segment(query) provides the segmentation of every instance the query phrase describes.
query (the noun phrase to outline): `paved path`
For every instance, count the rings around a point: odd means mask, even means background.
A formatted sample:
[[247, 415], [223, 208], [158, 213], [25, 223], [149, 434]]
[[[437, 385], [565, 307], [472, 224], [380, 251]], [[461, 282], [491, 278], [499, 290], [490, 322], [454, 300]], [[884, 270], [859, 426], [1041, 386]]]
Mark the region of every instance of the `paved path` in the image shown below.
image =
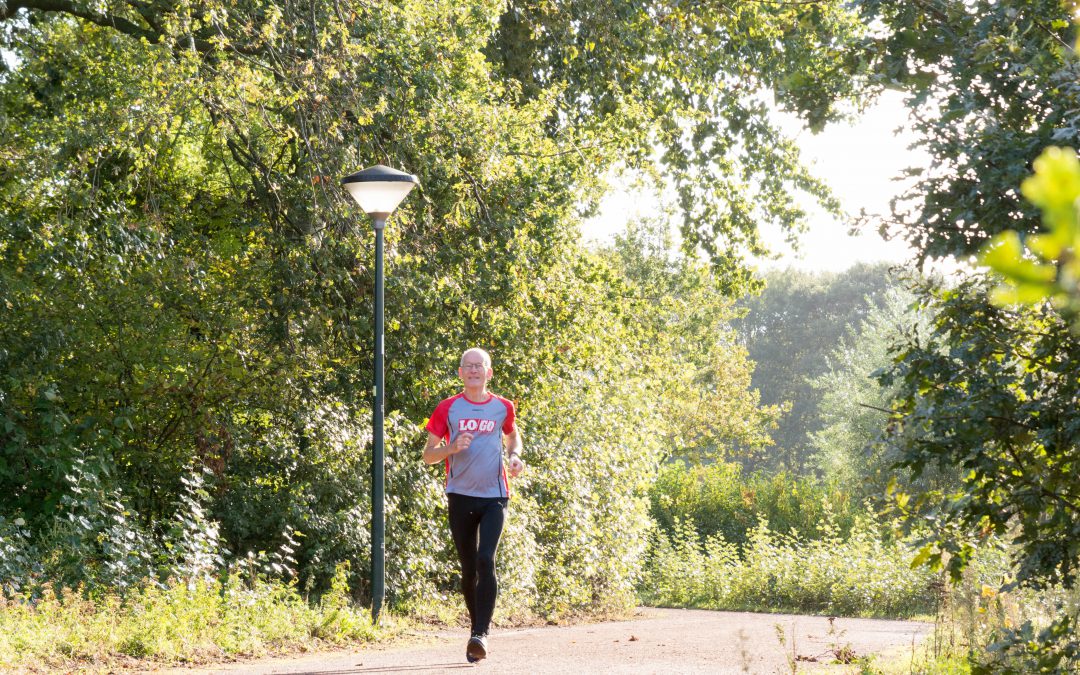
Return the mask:
[[[911, 659], [912, 646], [928, 634], [932, 625], [919, 622], [837, 618], [833, 623], [821, 617], [666, 609], [643, 609], [630, 621], [492, 631], [489, 658], [476, 666], [464, 662], [465, 631], [441, 632], [422, 636], [419, 643], [371, 647], [309, 655], [299, 658], [256, 661], [207, 669], [172, 672], [236, 674], [305, 673], [311, 675], [347, 675], [371, 673], [459, 673], [469, 671], [475, 675], [510, 675], [620, 673], [639, 675], [653, 673], [791, 673], [790, 656], [799, 670], [843, 671], [847, 668], [824, 665], [834, 661], [833, 650], [850, 649], [852, 655], [863, 656], [888, 650], [897, 659]], [[779, 629], [784, 633], [785, 648], [778, 637]]]

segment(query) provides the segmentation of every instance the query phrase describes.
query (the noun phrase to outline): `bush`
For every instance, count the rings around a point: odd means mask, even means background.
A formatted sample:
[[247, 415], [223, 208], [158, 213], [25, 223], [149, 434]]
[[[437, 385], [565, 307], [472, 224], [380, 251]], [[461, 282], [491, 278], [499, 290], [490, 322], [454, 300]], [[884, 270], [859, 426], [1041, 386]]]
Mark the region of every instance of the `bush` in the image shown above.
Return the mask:
[[9, 521], [0, 514], [0, 596], [19, 592], [41, 567], [37, 560], [38, 554], [30, 539], [30, 533], [23, 518], [18, 515]]
[[865, 616], [908, 616], [934, 612], [936, 597], [934, 590], [935, 574], [924, 568], [911, 569], [914, 547], [904, 542], [888, 542], [880, 526], [870, 516], [857, 518], [848, 537], [843, 539], [833, 518], [827, 517], [811, 539], [794, 532], [782, 534], [770, 529], [763, 519], [751, 532], [743, 546], [727, 541], [720, 532], [702, 538], [688, 521], [677, 520], [673, 533], [659, 532], [648, 556], [640, 595], [647, 604], [733, 610], [788, 611]]
[[[655, 474], [656, 440], [641, 440], [640, 428], [648, 423], [649, 407], [633, 397], [632, 383], [621, 383], [616, 390], [598, 385], [578, 373], [560, 381], [552, 396], [532, 404], [527, 442], [531, 467], [517, 485], [527, 500], [511, 506], [511, 518], [528, 509], [535, 549], [536, 604], [531, 609], [542, 616], [584, 612], [619, 614], [630, 611], [637, 603], [636, 588], [650, 524], [646, 491]], [[500, 552], [502, 561], [514, 560], [504, 552]], [[565, 406], [566, 400], [574, 400], [574, 406]]]
[[375, 635], [367, 610], [352, 606], [346, 581], [348, 566], [339, 566], [330, 590], [318, 604], [311, 605], [300, 596], [295, 584], [246, 576], [235, 570], [223, 579], [188, 583], [175, 580], [163, 585], [149, 584], [131, 590], [123, 597], [115, 593], [98, 593], [91, 599], [77, 591], [47, 587], [35, 600], [21, 594], [0, 601], [0, 670], [41, 666], [63, 668], [74, 662], [103, 662], [123, 656], [169, 662], [196, 662], [238, 655], [256, 655], [287, 647], [373, 639]]
[[823, 485], [811, 477], [797, 476], [782, 472], [774, 474], [754, 473], [746, 476], [739, 464], [721, 463], [699, 466], [688, 466], [680, 461], [665, 465], [650, 492], [651, 514], [663, 531], [670, 536], [676, 533], [675, 523], [680, 520], [690, 523], [701, 536], [721, 535], [726, 542], [738, 545], [747, 544], [751, 532], [763, 520], [773, 532], [786, 534], [795, 532], [812, 535], [827, 512], [843, 537], [850, 532], [859, 508], [851, 499], [849, 494], [831, 485]]

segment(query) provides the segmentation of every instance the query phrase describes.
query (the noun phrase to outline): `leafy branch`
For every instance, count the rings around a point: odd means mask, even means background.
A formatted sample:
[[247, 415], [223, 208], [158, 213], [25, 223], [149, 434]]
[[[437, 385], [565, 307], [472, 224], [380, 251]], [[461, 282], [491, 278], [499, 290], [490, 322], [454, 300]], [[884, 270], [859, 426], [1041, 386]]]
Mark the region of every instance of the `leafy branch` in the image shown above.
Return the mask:
[[[142, 19], [144, 26], [118, 13], [95, 10], [91, 5], [68, 0], [7, 0], [0, 8], [0, 21], [9, 21], [16, 18], [21, 10], [36, 12], [62, 14], [78, 18], [101, 27], [112, 29], [136, 39], [144, 39], [153, 44], [159, 43], [170, 35], [164, 27], [166, 15], [154, 10], [152, 4], [131, 0], [126, 4]], [[189, 47], [202, 54], [207, 54], [219, 50], [219, 46], [204, 35], [186, 34], [178, 36], [183, 47]], [[263, 53], [261, 49], [229, 42], [230, 51], [249, 56]]]
[[23, 9], [32, 11], [58, 13], [70, 15], [100, 26], [114, 29], [120, 32], [139, 39], [144, 38], [151, 42], [158, 42], [164, 34], [160, 30], [141, 26], [126, 18], [113, 14], [96, 11], [79, 3], [63, 0], [8, 0], [0, 10], [0, 20], [11, 20]]
[[1080, 160], [1071, 148], [1049, 147], [1034, 161], [1034, 173], [1021, 184], [1021, 193], [1042, 210], [1046, 231], [1023, 238], [1017, 231], [1009, 230], [996, 235], [983, 249], [979, 261], [1002, 277], [1002, 283], [992, 291], [992, 302], [999, 306], [1020, 304], [1035, 305], [1049, 300], [1054, 306], [1072, 319], [1074, 331], [1080, 331], [1080, 215], [1076, 202], [1080, 196]]

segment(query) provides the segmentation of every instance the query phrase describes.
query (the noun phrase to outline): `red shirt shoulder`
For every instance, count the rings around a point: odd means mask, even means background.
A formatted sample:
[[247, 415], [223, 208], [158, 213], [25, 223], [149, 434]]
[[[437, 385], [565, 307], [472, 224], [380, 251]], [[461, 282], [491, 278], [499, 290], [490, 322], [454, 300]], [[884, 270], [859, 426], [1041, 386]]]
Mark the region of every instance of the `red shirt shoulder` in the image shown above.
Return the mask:
[[506, 408], [506, 417], [503, 424], [503, 433], [507, 435], [514, 433], [516, 427], [515, 423], [516, 413], [515, 403], [513, 401], [497, 395], [493, 394], [494, 398], [503, 404]]
[[448, 439], [450, 430], [448, 416], [450, 408], [454, 401], [464, 395], [459, 393], [440, 402], [430, 417], [426, 426], [426, 430], [431, 433], [440, 438]]

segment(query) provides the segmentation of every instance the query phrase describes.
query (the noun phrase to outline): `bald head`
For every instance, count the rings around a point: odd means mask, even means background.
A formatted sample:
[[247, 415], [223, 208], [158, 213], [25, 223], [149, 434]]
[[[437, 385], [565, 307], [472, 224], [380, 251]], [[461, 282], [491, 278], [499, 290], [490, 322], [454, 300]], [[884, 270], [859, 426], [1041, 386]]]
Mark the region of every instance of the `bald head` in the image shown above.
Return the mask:
[[485, 368], [490, 368], [492, 361], [489, 353], [482, 349], [474, 347], [468, 349], [463, 353], [459, 362], [459, 367], [464, 367], [467, 360], [472, 361], [481, 360]]

